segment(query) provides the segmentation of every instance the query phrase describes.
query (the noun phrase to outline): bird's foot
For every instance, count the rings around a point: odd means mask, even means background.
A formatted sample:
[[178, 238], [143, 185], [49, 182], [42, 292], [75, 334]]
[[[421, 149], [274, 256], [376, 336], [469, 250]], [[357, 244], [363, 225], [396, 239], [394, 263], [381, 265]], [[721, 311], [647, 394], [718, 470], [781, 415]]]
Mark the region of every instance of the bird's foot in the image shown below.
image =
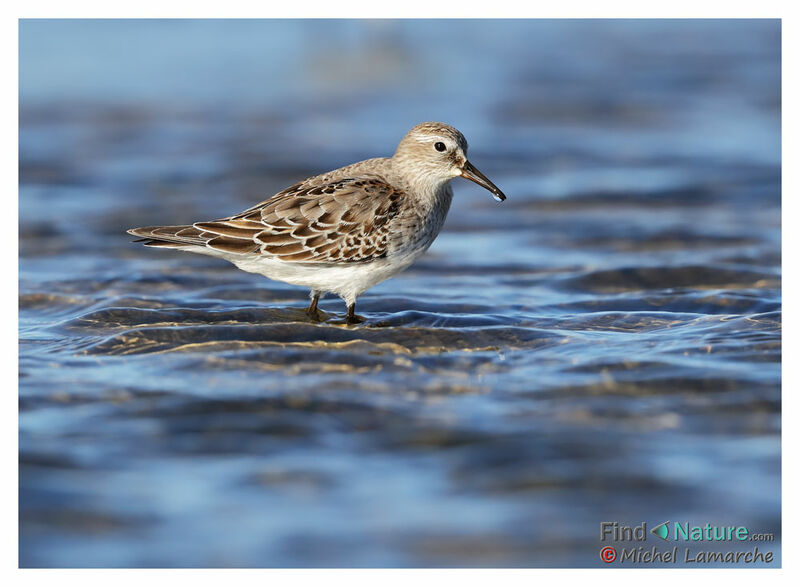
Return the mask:
[[366, 319], [362, 317], [355, 314], [355, 303], [352, 303], [347, 306], [347, 312], [345, 322], [348, 325], [353, 325], [363, 323]]
[[310, 307], [305, 310], [306, 315], [314, 322], [322, 322], [326, 319], [322, 312], [315, 308], [312, 310]]
[[353, 315], [348, 314], [345, 321], [346, 325], [354, 325], [363, 323], [367, 320], [363, 317], [358, 315], [352, 314]]
[[318, 307], [318, 303], [321, 295], [320, 293], [312, 292], [312, 298], [311, 302], [309, 306], [305, 311], [308, 316], [312, 321], [316, 322], [320, 322], [324, 320], [324, 315], [319, 311]]

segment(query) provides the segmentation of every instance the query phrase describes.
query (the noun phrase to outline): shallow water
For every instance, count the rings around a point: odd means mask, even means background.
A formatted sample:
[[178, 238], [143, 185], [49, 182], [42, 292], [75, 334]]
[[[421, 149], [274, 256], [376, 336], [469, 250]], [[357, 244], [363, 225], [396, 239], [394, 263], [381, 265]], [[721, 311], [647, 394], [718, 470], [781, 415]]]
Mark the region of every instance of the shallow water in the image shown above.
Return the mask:
[[[540, 22], [80, 22], [26, 21], [21, 25], [20, 194], [20, 565], [25, 566], [599, 566], [600, 521], [655, 525], [665, 520], [742, 525], [777, 539], [757, 546], [780, 557], [781, 252], [780, 247], [780, 28], [774, 21]], [[358, 301], [363, 327], [342, 326], [343, 303], [331, 296], [320, 304], [330, 320], [317, 325], [304, 318], [307, 291], [244, 273], [217, 259], [143, 248], [123, 233], [127, 227], [211, 219], [238, 211], [301, 178], [369, 156], [389, 154], [408, 126], [428, 118], [451, 122], [468, 135], [471, 160], [510, 197], [500, 205], [474, 185], [459, 181], [447, 225], [427, 255], [406, 272], [370, 290]]]

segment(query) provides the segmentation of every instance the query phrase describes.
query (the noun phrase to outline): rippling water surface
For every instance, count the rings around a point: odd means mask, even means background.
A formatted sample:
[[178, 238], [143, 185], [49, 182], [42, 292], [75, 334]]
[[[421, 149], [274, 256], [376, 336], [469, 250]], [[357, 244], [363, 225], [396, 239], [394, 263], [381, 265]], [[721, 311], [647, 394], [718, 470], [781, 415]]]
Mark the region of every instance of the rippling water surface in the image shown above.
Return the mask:
[[[780, 367], [781, 355], [780, 192], [780, 27], [775, 21], [555, 22], [81, 22], [26, 21], [21, 25], [20, 194], [20, 564], [24, 566], [597, 566], [600, 521], [734, 524], [775, 534], [776, 541], [757, 545], [780, 559]], [[221, 260], [139, 247], [123, 231], [132, 226], [184, 223], [230, 215], [301, 178], [369, 156], [388, 155], [407, 128], [429, 118], [457, 125], [471, 142], [470, 159], [510, 196], [503, 205], [461, 179], [446, 227], [427, 255], [409, 270], [367, 292], [358, 302], [365, 326], [342, 327], [343, 303], [332, 296], [320, 304], [330, 321], [311, 324], [302, 312], [308, 292], [241, 272]]]

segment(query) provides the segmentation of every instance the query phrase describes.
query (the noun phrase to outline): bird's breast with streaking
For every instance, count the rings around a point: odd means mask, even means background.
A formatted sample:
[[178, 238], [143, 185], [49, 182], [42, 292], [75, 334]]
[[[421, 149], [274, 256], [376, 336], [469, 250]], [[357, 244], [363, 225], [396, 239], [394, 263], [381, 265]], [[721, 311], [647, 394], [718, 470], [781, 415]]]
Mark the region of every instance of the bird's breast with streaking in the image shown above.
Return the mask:
[[450, 207], [453, 195], [451, 186], [447, 185], [431, 198], [428, 206], [406, 205], [401, 212], [395, 219], [391, 226], [390, 255], [419, 255], [428, 249], [438, 235], [443, 225]]

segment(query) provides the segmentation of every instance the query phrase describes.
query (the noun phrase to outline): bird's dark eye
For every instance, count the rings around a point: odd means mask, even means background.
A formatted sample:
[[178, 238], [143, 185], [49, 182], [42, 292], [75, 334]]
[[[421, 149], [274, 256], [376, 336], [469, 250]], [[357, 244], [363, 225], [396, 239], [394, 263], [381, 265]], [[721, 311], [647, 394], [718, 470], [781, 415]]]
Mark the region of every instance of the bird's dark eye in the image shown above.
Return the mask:
[[442, 142], [437, 142], [433, 145], [435, 149], [440, 152], [444, 152], [446, 149], [446, 145]]

